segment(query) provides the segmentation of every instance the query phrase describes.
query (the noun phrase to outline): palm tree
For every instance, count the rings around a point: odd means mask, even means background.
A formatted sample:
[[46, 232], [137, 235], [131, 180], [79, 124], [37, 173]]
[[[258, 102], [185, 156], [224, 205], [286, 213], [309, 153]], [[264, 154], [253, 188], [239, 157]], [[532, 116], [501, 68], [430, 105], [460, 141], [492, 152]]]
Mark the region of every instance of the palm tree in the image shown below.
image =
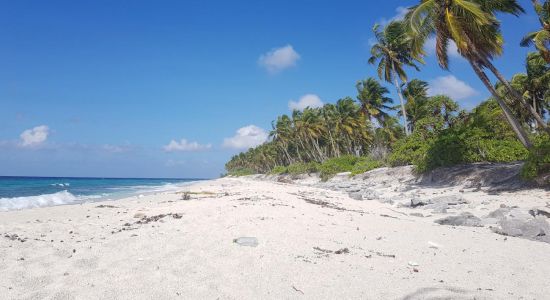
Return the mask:
[[403, 23], [398, 21], [390, 22], [381, 32], [379, 24], [374, 25], [373, 31], [377, 42], [371, 47], [371, 56], [369, 59], [369, 63], [374, 65], [378, 61], [377, 71], [379, 78], [394, 84], [401, 103], [401, 109], [406, 136], [410, 134], [407, 124], [407, 116], [405, 107], [405, 103], [400, 86], [399, 80], [406, 82], [407, 76], [404, 67], [407, 66], [413, 67], [418, 70], [415, 61], [422, 62], [420, 59], [415, 59], [411, 53], [411, 45], [409, 40], [403, 27]]
[[[409, 8], [406, 18], [406, 24], [413, 38], [413, 55], [422, 55], [421, 48], [430, 34], [435, 34], [436, 40], [436, 55], [440, 66], [448, 70], [448, 45], [451, 40], [457, 45], [458, 53], [468, 60], [474, 71], [499, 104], [512, 128], [523, 145], [530, 149], [532, 145], [527, 134], [506, 103], [498, 94], [487, 75], [483, 69], [488, 67], [506, 87], [510, 93], [518, 100], [527, 103], [517, 94], [498, 70], [492, 65], [491, 60], [502, 53], [503, 40], [500, 31], [500, 24], [493, 13], [498, 12], [503, 12], [517, 15], [524, 11], [515, 0], [463, 0], [457, 1], [435, 0], [421, 0], [420, 4]], [[527, 104], [527, 108], [533, 114], [532, 107]], [[544, 121], [539, 117], [538, 121]]]
[[542, 27], [540, 30], [528, 33], [521, 41], [521, 46], [526, 47], [534, 44], [536, 49], [538, 50], [546, 62], [550, 64], [550, 1], [546, 0], [543, 4], [536, 0], [532, 0], [533, 5], [536, 12], [539, 18], [540, 23]]
[[380, 124], [382, 124], [384, 119], [388, 117], [388, 115], [384, 110], [394, 109], [386, 104], [394, 102], [393, 100], [385, 95], [389, 93], [387, 88], [383, 86], [374, 78], [371, 77], [367, 79], [357, 82], [356, 87], [358, 93], [357, 98], [361, 107], [361, 110], [367, 120], [372, 121], [373, 117]]
[[532, 105], [536, 109], [543, 118], [550, 108], [550, 64], [545, 63], [541, 53], [533, 52], [528, 54], [526, 61], [526, 65], [527, 83], [528, 85], [526, 97], [532, 101]]
[[292, 123], [290, 119], [287, 115], [283, 115], [278, 117], [276, 121], [272, 122], [272, 131], [270, 132], [270, 136], [277, 144], [283, 152], [289, 164], [293, 163], [293, 159], [288, 150], [289, 149], [289, 145], [292, 141], [292, 129], [291, 125]]
[[[532, 125], [533, 121], [532, 115], [524, 109], [523, 105], [516, 101], [511, 101], [507, 99], [508, 92], [507, 88], [502, 84], [499, 81], [495, 86], [496, 91], [502, 99], [508, 100], [507, 103], [514, 114], [519, 120], [523, 122]], [[521, 95], [526, 98], [528, 97], [528, 83], [527, 74], [523, 73], [519, 73], [512, 76], [511, 80], [509, 82], [512, 87]], [[536, 121], [533, 126], [536, 127]]]
[[406, 107], [406, 111], [408, 116], [409, 122], [409, 131], [413, 133], [416, 122], [425, 116], [426, 112], [425, 113], [424, 105], [428, 98], [428, 83], [424, 81], [416, 79], [414, 79], [407, 83], [403, 90], [403, 94], [407, 100]]
[[336, 108], [334, 104], [325, 104], [322, 109], [321, 114], [327, 130], [326, 130], [328, 142], [330, 145], [333, 157], [340, 157], [340, 150], [338, 145], [337, 147], [337, 142], [336, 138], [338, 137], [338, 133], [335, 129], [336, 125], [336, 116], [337, 112]]

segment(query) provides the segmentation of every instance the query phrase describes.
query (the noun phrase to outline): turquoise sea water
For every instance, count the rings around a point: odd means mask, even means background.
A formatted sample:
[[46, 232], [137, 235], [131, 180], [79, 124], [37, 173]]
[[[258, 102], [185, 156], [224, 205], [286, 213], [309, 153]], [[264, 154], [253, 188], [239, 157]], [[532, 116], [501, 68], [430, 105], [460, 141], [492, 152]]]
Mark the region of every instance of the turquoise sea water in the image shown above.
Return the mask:
[[76, 204], [90, 201], [113, 200], [126, 197], [157, 192], [175, 190], [191, 182], [201, 180], [199, 179], [170, 179], [126, 178], [85, 178], [63, 177], [20, 177], [0, 176], [0, 211], [68, 204]]

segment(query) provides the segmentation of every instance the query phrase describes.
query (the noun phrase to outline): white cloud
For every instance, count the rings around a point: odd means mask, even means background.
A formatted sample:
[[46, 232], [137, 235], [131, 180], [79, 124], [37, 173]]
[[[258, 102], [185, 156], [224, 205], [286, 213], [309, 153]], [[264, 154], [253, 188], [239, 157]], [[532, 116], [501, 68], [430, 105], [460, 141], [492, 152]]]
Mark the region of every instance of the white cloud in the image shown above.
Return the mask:
[[323, 102], [321, 100], [318, 95], [312, 94], [307, 94], [303, 96], [297, 101], [289, 101], [288, 106], [289, 110], [299, 110], [301, 111], [308, 107], [311, 108], [316, 108], [321, 107], [323, 106]]
[[377, 22], [381, 25], [384, 26], [393, 21], [398, 21], [403, 20], [408, 11], [408, 8], [401, 6], [400, 6], [396, 8], [395, 11], [396, 14], [392, 17], [388, 19], [384, 18], [381, 19]]
[[47, 139], [49, 135], [49, 127], [45, 125], [42, 125], [23, 131], [20, 136], [21, 141], [20, 144], [23, 147], [35, 147], [39, 146], [44, 143]]
[[[434, 55], [436, 52], [436, 38], [434, 37], [430, 37], [426, 42], [426, 53], [429, 55]], [[449, 45], [448, 46], [448, 55], [451, 57], [459, 58], [463, 57], [458, 53], [457, 47], [454, 41], [450, 41]]]
[[456, 100], [459, 100], [473, 96], [478, 94], [476, 90], [466, 83], [458, 79], [452, 75], [448, 75], [446, 76], [441, 76], [429, 81], [429, 85], [428, 94], [431, 96], [444, 94]]
[[179, 142], [175, 140], [171, 140], [169, 144], [163, 147], [163, 149], [167, 152], [178, 152], [176, 151], [188, 152], [206, 150], [211, 148], [211, 144], [206, 144], [204, 145], [199, 143], [195, 141], [191, 142], [186, 140], [187, 139], [181, 139]]
[[268, 72], [272, 73], [276, 73], [288, 68], [295, 66], [297, 61], [300, 59], [300, 55], [295, 51], [291, 45], [286, 45], [286, 46], [278, 48], [273, 49], [265, 54], [261, 55], [258, 61], [259, 65], [265, 68]]
[[265, 130], [254, 125], [248, 125], [237, 130], [236, 134], [232, 137], [224, 139], [223, 147], [237, 149], [246, 149], [251, 148], [257, 146], [266, 142], [268, 138], [268, 134]]

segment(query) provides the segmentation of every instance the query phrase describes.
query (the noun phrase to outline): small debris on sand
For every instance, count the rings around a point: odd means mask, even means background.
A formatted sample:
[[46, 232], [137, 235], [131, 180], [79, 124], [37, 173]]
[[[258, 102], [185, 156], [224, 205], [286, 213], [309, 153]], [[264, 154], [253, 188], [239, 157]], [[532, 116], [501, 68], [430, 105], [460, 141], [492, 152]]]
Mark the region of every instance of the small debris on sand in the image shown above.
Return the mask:
[[117, 206], [111, 205], [102, 205], [104, 204], [96, 206], [96, 208], [118, 208]]
[[240, 237], [235, 239], [234, 238], [233, 242], [241, 246], [256, 247], [258, 246], [258, 242], [257, 238], [253, 237]]

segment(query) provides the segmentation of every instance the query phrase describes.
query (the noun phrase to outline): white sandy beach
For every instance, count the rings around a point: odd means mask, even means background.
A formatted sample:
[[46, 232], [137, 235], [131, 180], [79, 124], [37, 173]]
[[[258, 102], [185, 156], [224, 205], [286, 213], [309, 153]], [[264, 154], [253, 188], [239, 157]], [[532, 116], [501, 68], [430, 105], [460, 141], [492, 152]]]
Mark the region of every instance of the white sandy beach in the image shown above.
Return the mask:
[[[316, 180], [303, 180], [299, 185], [252, 178], [225, 178], [195, 184], [184, 189], [193, 192], [189, 201], [181, 200], [182, 193], [166, 193], [107, 202], [52, 207], [0, 213], [0, 298], [5, 299], [401, 299], [550, 299], [550, 243], [500, 235], [485, 227], [448, 226], [436, 224], [434, 220], [454, 213], [439, 214], [422, 210], [424, 217], [418, 217], [417, 209], [376, 201], [356, 201], [345, 192], [306, 185]], [[419, 192], [427, 195], [454, 195], [459, 193], [469, 202], [463, 209], [481, 217], [503, 205], [524, 207], [545, 206], [550, 199], [548, 192], [539, 188], [496, 194], [483, 190], [462, 190], [458, 187], [425, 187]], [[257, 247], [242, 246], [232, 241], [240, 237], [256, 237]], [[386, 189], [395, 191], [399, 186], [391, 185]]]

